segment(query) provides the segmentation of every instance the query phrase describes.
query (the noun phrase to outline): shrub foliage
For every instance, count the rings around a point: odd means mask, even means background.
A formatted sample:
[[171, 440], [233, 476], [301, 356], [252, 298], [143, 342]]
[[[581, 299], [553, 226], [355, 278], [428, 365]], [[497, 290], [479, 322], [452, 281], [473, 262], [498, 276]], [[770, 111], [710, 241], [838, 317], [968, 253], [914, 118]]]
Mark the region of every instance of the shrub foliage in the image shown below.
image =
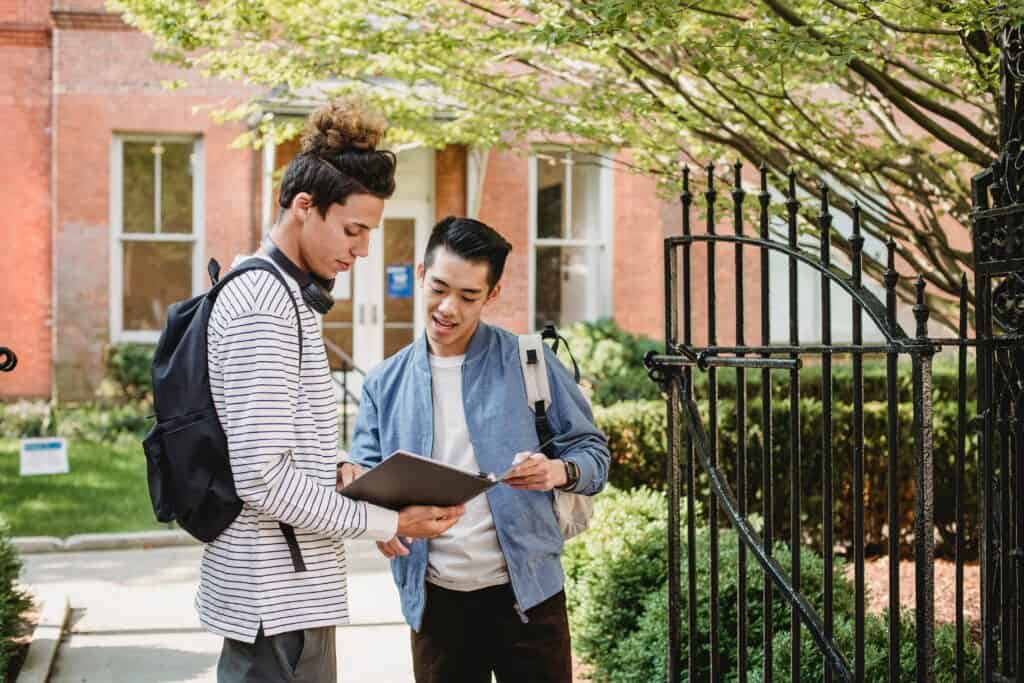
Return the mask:
[[[667, 626], [667, 525], [664, 495], [646, 488], [628, 492], [614, 491], [599, 498], [591, 530], [569, 543], [563, 560], [566, 570], [571, 624], [576, 652], [595, 669], [595, 679], [605, 683], [626, 683], [666, 680]], [[764, 626], [769, 618], [774, 628], [773, 650], [774, 680], [789, 680], [789, 643], [790, 609], [777, 590], [768, 615], [763, 602], [763, 573], [748, 552], [746, 589], [749, 680], [762, 682]], [[720, 662], [726, 682], [737, 680], [738, 643], [737, 638], [739, 582], [737, 536], [730, 528], [719, 530], [718, 598]], [[698, 650], [695, 655], [699, 680], [710, 680], [710, 532], [704, 526], [698, 530], [696, 545]], [[854, 622], [854, 591], [842, 561], [836, 559], [833, 594], [836, 641], [841, 652], [852, 662]], [[887, 680], [888, 628], [885, 615], [871, 614], [867, 620], [867, 681]], [[824, 560], [810, 549], [801, 549], [802, 593], [821, 615], [824, 598]], [[936, 670], [942, 682], [955, 680], [955, 628], [947, 623], [937, 628]], [[914, 680], [914, 620], [911, 612], [901, 615], [901, 682]], [[822, 681], [824, 661], [806, 629], [803, 635], [801, 681]], [[966, 657], [965, 680], [980, 680], [980, 650], [971, 642]], [[687, 599], [685, 564], [688, 550], [683, 533], [684, 582], [681, 600], [683, 649], [688, 641]], [[791, 552], [784, 544], [776, 544], [773, 554], [788, 574]]]
[[0, 675], [7, 671], [14, 649], [13, 639], [22, 633], [24, 626], [22, 615], [29, 605], [28, 596], [17, 587], [16, 583], [21, 567], [21, 563], [11, 542], [6, 522], [0, 519]]
[[[656, 488], [666, 487], [667, 421], [664, 400], [624, 401], [607, 407], [595, 406], [595, 421], [608, 436], [613, 459], [609, 480], [620, 488], [644, 485]], [[887, 542], [888, 431], [889, 421], [888, 403], [884, 399], [884, 368], [872, 367], [865, 388], [864, 421], [865, 494], [865, 539], [869, 553], [880, 551]], [[954, 487], [958, 435], [955, 368], [941, 363], [935, 370], [937, 388], [933, 402], [933, 443], [935, 478], [935, 521], [940, 536], [939, 553], [951, 553], [956, 534]], [[822, 542], [824, 406], [820, 399], [820, 368], [808, 368], [801, 377], [800, 422], [801, 474], [803, 483], [802, 528], [810, 543]], [[853, 434], [852, 373], [845, 367], [835, 372], [831, 415], [834, 513], [831, 517], [836, 543], [852, 548], [853, 520]], [[788, 378], [784, 375], [772, 384], [772, 448], [775, 491], [787, 493], [775, 496], [774, 520], [781, 539], [789, 535], [790, 409]], [[909, 382], [901, 375], [900, 401], [897, 407], [897, 428], [901, 545], [905, 554], [911, 552], [914, 496], [915, 438]], [[745, 436], [747, 451], [748, 509], [760, 512], [764, 438], [759, 378], [748, 372]], [[720, 372], [717, 439], [719, 464], [735, 488], [739, 434], [736, 414], [735, 375]], [[967, 440], [963, 505], [969, 516], [979, 508], [976, 441]], [[695, 374], [699, 410], [708, 430], [708, 406], [702, 373]], [[964, 534], [968, 554], [976, 552], [978, 539], [976, 525], [968, 524]], [[699, 495], [708, 496], [707, 480], [698, 467]], [[967, 418], [974, 415], [974, 405], [967, 405]]]

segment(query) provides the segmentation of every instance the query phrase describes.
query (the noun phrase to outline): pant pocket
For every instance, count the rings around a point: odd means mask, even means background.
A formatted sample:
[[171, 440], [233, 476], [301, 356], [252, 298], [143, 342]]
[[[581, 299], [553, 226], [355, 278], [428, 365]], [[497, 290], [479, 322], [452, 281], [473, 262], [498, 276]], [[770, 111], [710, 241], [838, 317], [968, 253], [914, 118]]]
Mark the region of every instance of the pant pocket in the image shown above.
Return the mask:
[[283, 672], [290, 680], [294, 679], [298, 671], [306, 645], [305, 630], [299, 630], [279, 634], [272, 637], [272, 649]]

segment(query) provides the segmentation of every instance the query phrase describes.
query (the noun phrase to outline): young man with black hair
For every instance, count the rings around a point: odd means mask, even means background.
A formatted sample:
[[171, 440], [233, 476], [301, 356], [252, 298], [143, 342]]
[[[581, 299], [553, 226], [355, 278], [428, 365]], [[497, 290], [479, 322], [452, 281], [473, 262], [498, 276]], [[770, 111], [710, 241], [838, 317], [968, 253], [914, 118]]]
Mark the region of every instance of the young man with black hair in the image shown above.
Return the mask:
[[394, 191], [395, 155], [375, 149], [385, 125], [351, 101], [325, 105], [311, 115], [300, 153], [287, 168], [278, 198], [283, 212], [258, 254], [275, 264], [288, 288], [268, 270], [247, 270], [223, 286], [212, 309], [206, 338], [211, 394], [227, 441], [231, 471], [243, 509], [229, 527], [204, 548], [196, 604], [204, 628], [225, 638], [217, 672], [219, 683], [332, 683], [337, 679], [333, 627], [348, 620], [343, 538], [389, 539], [398, 534], [428, 539], [445, 531], [459, 518], [462, 508], [410, 507], [398, 513], [342, 497], [334, 491], [338, 453], [337, 406], [317, 315], [331, 306], [331, 279], [367, 255], [369, 233], [380, 224], [384, 202]]
[[377, 545], [391, 560], [405, 618], [410, 625], [416, 683], [490, 683], [492, 672], [500, 683], [572, 683], [571, 653], [560, 557], [564, 543], [552, 501], [555, 487], [590, 496], [604, 488], [610, 458], [605, 437], [594, 425], [591, 412], [569, 372], [545, 345], [544, 350], [551, 395], [548, 417], [555, 433], [552, 459], [540, 453], [534, 415], [528, 406], [517, 335], [481, 322], [483, 311], [500, 295], [503, 270], [511, 245], [490, 227], [472, 219], [448, 217], [434, 227], [417, 273], [426, 325], [425, 335], [373, 370], [366, 379], [351, 451], [339, 471], [342, 486], [400, 448], [472, 471], [505, 472], [517, 458], [522, 461], [508, 480], [467, 503], [465, 516], [447, 532], [427, 542], [401, 540], [400, 535]]

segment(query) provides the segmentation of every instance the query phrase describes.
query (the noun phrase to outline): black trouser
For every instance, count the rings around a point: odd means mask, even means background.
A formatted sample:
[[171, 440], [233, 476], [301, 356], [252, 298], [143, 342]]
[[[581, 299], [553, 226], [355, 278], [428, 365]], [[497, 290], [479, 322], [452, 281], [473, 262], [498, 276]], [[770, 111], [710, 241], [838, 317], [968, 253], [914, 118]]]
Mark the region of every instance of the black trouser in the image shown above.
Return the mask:
[[564, 591], [525, 612], [529, 623], [523, 622], [515, 606], [514, 594], [509, 584], [468, 592], [452, 591], [428, 583], [426, 587], [426, 606], [420, 632], [412, 632], [412, 649], [416, 683], [490, 683], [492, 671], [499, 683], [572, 683], [572, 672], [570, 640]]

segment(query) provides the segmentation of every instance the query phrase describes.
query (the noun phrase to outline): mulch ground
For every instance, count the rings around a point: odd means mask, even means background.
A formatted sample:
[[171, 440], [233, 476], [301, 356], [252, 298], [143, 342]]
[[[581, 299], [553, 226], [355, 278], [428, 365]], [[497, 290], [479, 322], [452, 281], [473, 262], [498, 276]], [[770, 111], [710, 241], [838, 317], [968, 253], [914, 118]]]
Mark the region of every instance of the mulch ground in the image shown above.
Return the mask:
[[5, 683], [14, 683], [20, 670], [26, 656], [31, 638], [32, 633], [39, 619], [39, 613], [36, 607], [32, 605], [23, 615], [25, 625], [23, 634], [12, 640], [15, 646], [15, 651], [13, 656], [9, 661], [8, 669], [5, 673]]
[[[938, 623], [950, 623], [955, 621], [956, 571], [955, 561], [935, 560], [935, 618]], [[889, 562], [887, 557], [865, 562], [865, 581], [868, 592], [868, 611], [881, 614], [889, 606]], [[964, 615], [967, 622], [980, 622], [980, 569], [976, 563], [964, 566]], [[899, 567], [900, 604], [902, 609], [915, 608], [915, 563], [911, 561], [901, 561]], [[854, 569], [851, 564], [848, 568], [848, 578], [853, 579]]]

